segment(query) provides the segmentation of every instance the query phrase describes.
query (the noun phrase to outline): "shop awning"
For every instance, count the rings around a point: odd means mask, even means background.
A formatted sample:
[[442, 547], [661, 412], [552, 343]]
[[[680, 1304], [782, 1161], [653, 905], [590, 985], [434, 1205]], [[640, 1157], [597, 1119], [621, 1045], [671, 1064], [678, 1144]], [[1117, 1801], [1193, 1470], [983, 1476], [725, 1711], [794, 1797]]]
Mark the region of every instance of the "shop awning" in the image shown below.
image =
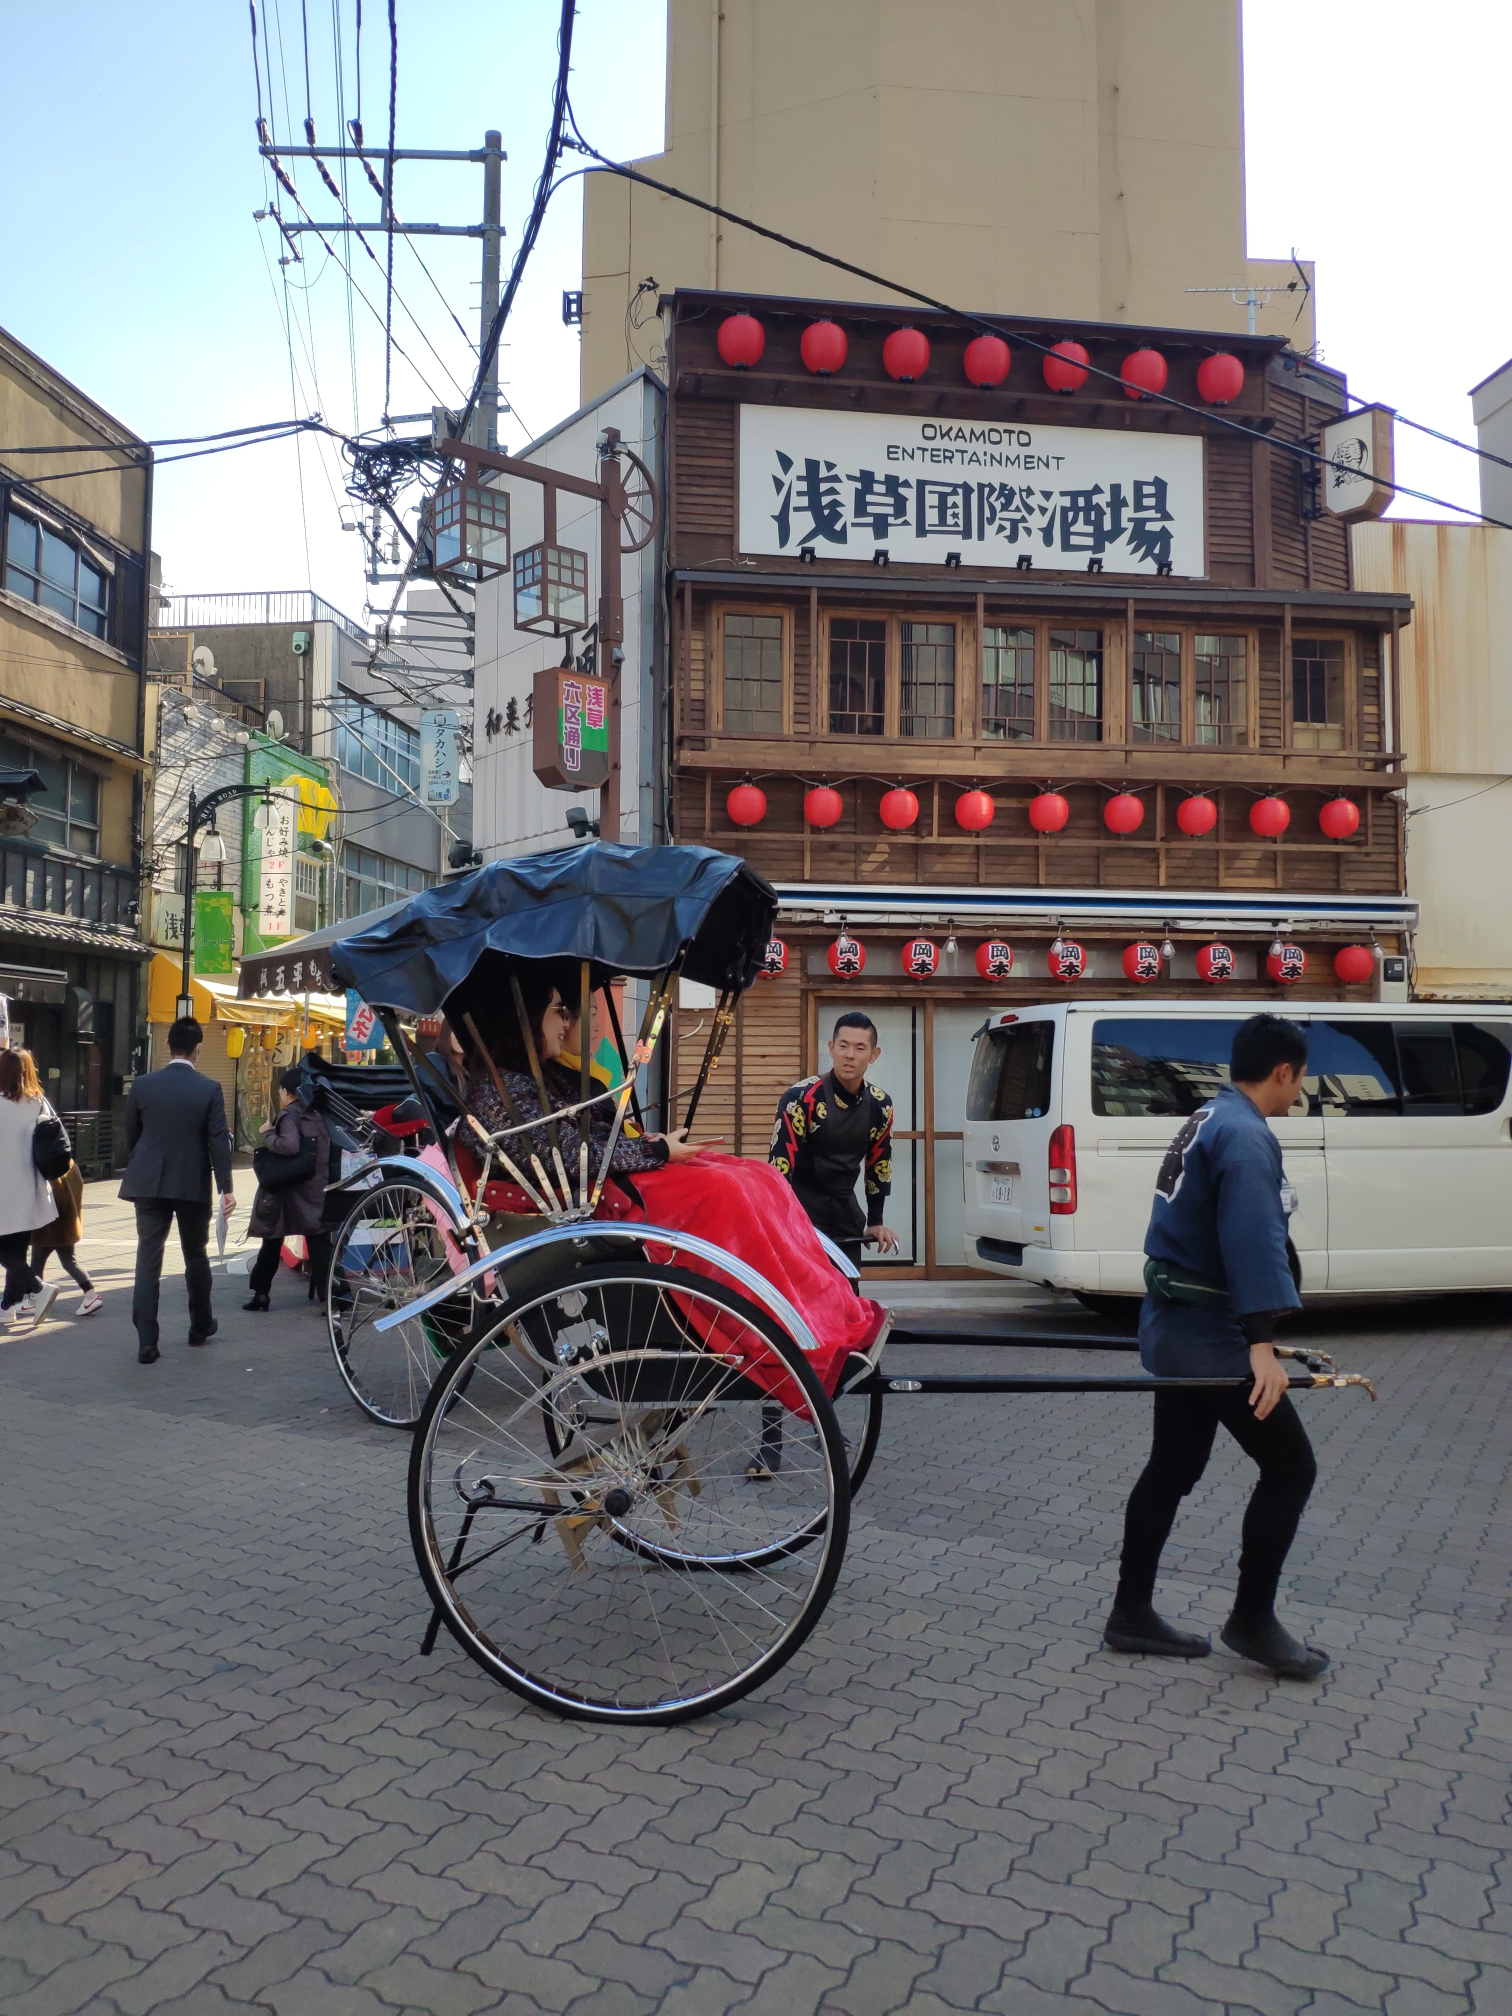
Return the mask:
[[331, 975], [329, 952], [334, 942], [366, 929], [404, 907], [413, 898], [405, 897], [395, 902], [327, 926], [302, 937], [286, 940], [261, 952], [245, 954], [240, 965], [238, 992], [242, 1000], [262, 1000], [270, 995], [301, 999], [307, 985], [322, 993], [336, 991]]
[[[215, 1020], [246, 1027], [291, 1027], [297, 1016], [297, 1003], [289, 1001], [247, 1003], [238, 999], [235, 980], [196, 976], [190, 981], [196, 1019], [204, 1023]], [[161, 951], [155, 954], [149, 971], [148, 992], [148, 1022], [171, 1023], [176, 1017], [176, 1005], [182, 985], [182, 963]]]
[[1417, 929], [1418, 905], [1405, 897], [1244, 890], [1194, 891], [1024, 887], [887, 885], [807, 882], [775, 884], [780, 901], [779, 926], [803, 923], [897, 924], [906, 929], [951, 918], [963, 925], [986, 928], [1063, 923], [1070, 926], [1157, 931], [1168, 922], [1173, 929], [1268, 934], [1280, 923], [1293, 930], [1398, 933]]

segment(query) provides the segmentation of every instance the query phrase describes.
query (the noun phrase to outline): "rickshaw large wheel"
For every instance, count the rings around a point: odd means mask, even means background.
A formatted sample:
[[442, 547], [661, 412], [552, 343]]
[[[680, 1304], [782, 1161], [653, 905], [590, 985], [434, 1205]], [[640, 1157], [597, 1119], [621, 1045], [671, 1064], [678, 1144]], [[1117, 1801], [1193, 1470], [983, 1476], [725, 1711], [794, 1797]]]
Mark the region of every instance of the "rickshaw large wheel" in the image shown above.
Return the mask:
[[[810, 1635], [834, 1587], [849, 1530], [849, 1491], [844, 1447], [833, 1408], [801, 1350], [774, 1324], [754, 1322], [751, 1305], [721, 1282], [686, 1270], [637, 1260], [593, 1262], [515, 1302], [450, 1358], [434, 1381], [412, 1449], [409, 1482], [410, 1531], [427, 1591], [454, 1638], [482, 1668], [521, 1696], [565, 1716], [604, 1722], [670, 1724], [726, 1707], [775, 1674]], [[784, 1459], [778, 1492], [744, 1475], [774, 1390], [783, 1404]], [[553, 1454], [546, 1419], [573, 1433]]]
[[422, 1186], [393, 1179], [361, 1193], [335, 1238], [327, 1297], [328, 1331], [338, 1371], [359, 1407], [378, 1424], [412, 1431], [417, 1424], [437, 1366], [465, 1340], [474, 1317], [470, 1292], [380, 1334], [375, 1320], [423, 1295], [454, 1271], [433, 1200]]

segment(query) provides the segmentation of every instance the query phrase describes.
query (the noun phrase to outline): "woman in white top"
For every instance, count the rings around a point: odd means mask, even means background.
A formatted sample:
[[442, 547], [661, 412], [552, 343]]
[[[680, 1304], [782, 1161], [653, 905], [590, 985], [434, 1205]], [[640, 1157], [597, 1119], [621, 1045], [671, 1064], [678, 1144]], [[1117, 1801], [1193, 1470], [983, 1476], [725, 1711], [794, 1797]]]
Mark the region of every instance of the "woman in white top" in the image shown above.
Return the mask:
[[33, 1298], [32, 1322], [41, 1323], [58, 1292], [57, 1284], [45, 1285], [29, 1264], [28, 1249], [32, 1233], [56, 1219], [57, 1209], [50, 1186], [33, 1164], [33, 1137], [46, 1106], [31, 1054], [22, 1048], [0, 1051], [0, 1263], [5, 1268], [0, 1314], [27, 1298]]

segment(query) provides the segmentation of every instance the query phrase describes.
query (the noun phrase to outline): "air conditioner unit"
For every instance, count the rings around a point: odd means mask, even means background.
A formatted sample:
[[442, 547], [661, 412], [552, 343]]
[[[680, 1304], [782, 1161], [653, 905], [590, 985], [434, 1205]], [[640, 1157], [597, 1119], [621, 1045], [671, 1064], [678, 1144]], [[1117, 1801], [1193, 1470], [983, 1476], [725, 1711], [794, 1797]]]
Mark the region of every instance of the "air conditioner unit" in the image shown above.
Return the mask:
[[294, 655], [305, 655], [310, 650], [310, 633], [306, 631], [297, 631], [292, 634], [291, 648]]

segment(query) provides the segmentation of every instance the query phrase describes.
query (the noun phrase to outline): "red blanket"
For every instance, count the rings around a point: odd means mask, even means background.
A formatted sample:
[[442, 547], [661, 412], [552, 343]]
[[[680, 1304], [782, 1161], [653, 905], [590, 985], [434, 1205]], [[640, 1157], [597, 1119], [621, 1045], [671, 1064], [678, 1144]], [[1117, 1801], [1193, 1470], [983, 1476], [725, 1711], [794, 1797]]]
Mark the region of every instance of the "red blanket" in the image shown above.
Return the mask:
[[[809, 1360], [826, 1391], [833, 1394], [848, 1353], [870, 1346], [884, 1314], [878, 1304], [858, 1297], [830, 1260], [791, 1188], [766, 1162], [706, 1152], [693, 1159], [636, 1175], [634, 1180], [645, 1199], [647, 1221], [700, 1236], [746, 1262], [795, 1306], [821, 1347]], [[790, 1406], [796, 1397], [775, 1358], [766, 1365], [748, 1364], [748, 1375]], [[716, 1271], [696, 1257], [679, 1254], [676, 1263], [707, 1276]]]

